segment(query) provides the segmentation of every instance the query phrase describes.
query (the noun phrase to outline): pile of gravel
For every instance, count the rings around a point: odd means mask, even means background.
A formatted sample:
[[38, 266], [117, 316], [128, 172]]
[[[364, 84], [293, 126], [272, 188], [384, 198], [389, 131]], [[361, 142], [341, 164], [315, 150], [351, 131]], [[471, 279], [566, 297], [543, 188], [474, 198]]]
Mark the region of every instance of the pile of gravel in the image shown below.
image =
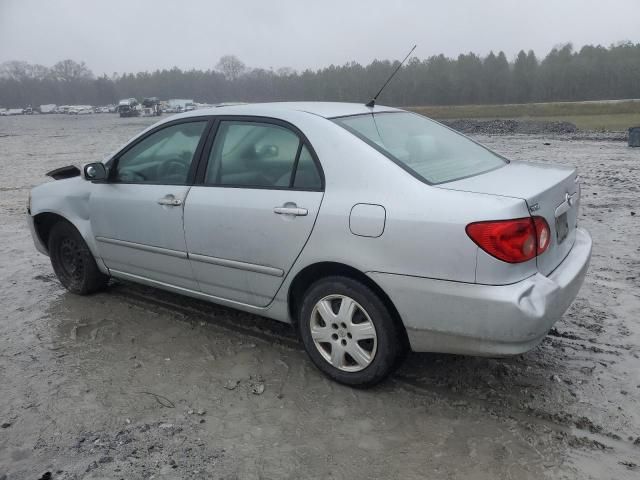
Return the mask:
[[577, 128], [573, 123], [560, 121], [513, 120], [503, 120], [501, 119], [489, 120], [459, 119], [457, 120], [442, 120], [441, 122], [449, 127], [466, 134], [530, 134], [569, 134], [577, 132]]

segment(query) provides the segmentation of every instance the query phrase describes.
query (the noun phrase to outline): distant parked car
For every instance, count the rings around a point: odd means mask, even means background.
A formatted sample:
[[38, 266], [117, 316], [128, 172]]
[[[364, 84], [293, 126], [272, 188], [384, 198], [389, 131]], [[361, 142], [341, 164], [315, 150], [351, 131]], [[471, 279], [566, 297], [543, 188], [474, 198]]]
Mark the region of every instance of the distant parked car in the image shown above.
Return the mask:
[[68, 109], [67, 113], [70, 115], [83, 115], [92, 114], [94, 113], [93, 108], [94, 107], [88, 106], [76, 106]]
[[510, 161], [460, 134], [422, 116], [392, 108], [336, 103], [286, 103], [229, 106], [192, 111], [154, 124], [104, 162], [49, 172], [57, 180], [32, 189], [28, 220], [37, 249], [48, 256], [60, 281], [69, 291], [84, 295], [104, 288], [111, 276], [146, 284], [294, 324], [312, 361], [323, 373], [344, 384], [366, 386], [378, 382], [392, 371], [406, 350], [494, 356], [520, 354], [536, 346], [574, 300], [588, 268], [592, 245], [589, 233], [577, 226], [580, 186], [575, 169]]

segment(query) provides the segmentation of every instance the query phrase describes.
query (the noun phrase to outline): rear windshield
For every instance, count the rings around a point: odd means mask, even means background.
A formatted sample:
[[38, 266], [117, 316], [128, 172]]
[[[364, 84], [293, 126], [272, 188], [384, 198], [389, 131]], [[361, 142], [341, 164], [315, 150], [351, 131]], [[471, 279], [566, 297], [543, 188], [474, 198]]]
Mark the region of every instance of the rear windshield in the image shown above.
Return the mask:
[[501, 157], [464, 136], [423, 116], [407, 112], [389, 112], [336, 118], [332, 120], [375, 148], [418, 177], [430, 184], [444, 183], [480, 174], [500, 167], [508, 163]]

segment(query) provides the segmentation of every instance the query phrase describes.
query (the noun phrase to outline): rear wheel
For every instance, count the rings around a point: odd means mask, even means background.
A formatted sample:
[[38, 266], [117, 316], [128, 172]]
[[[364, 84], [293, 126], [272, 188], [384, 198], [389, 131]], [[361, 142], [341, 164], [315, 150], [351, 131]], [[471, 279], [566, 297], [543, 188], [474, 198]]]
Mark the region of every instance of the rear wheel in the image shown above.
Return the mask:
[[313, 362], [320, 370], [331, 378], [341, 383], [353, 386], [364, 387], [371, 386], [381, 381], [392, 372], [402, 355], [403, 346], [397, 324], [385, 305], [371, 289], [352, 278], [335, 276], [319, 280], [308, 289], [303, 300], [299, 315], [299, 330], [306, 350]]
[[109, 277], [100, 272], [92, 254], [81, 235], [74, 226], [65, 221], [60, 221], [53, 226], [50, 232], [48, 243], [49, 256], [55, 273], [62, 285], [71, 292], [81, 295], [92, 293], [106, 287]]

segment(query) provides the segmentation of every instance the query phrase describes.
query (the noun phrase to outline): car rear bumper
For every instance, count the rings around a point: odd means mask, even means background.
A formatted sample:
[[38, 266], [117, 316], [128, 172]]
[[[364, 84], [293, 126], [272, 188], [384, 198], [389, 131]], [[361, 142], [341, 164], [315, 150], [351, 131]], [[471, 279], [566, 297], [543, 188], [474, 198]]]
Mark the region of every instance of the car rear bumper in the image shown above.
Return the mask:
[[31, 214], [27, 214], [27, 221], [32, 238], [35, 246], [38, 251], [43, 254], [48, 256], [48, 249], [43, 243], [35, 228], [35, 223], [34, 218]]
[[368, 274], [390, 297], [404, 322], [412, 349], [421, 352], [436, 352], [493, 356], [514, 355], [528, 351], [540, 343], [554, 323], [558, 321], [574, 300], [582, 284], [590, 263], [592, 239], [584, 229], [577, 229], [575, 242], [570, 252], [560, 265], [549, 275], [536, 274], [522, 281], [510, 285], [496, 286], [473, 284], [373, 272]]

